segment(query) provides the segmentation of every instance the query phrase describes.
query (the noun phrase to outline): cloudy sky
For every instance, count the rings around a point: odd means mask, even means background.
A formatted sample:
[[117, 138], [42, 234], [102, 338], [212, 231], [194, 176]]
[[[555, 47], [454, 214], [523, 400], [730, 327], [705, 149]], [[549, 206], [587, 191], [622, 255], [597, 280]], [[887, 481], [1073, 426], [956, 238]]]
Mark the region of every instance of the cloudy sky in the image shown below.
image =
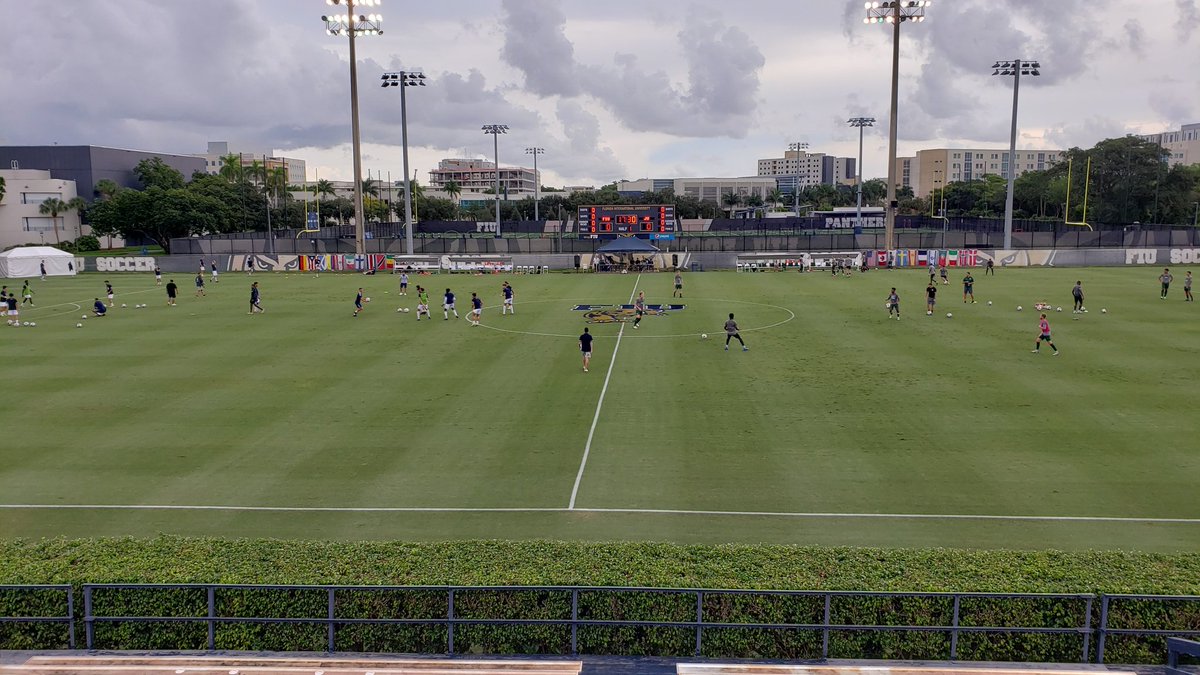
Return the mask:
[[[525, 147], [544, 147], [539, 166], [548, 185], [600, 185], [621, 178], [754, 175], [758, 158], [780, 156], [788, 142], [808, 142], [812, 150], [848, 156], [857, 154], [857, 133], [844, 124], [851, 115], [878, 118], [865, 141], [865, 174], [885, 175], [891, 46], [891, 27], [864, 25], [862, 0], [447, 0], [432, 3], [383, 0], [384, 35], [358, 41], [364, 168], [401, 177], [399, 89], [378, 87], [381, 72], [423, 69], [429, 86], [408, 91], [410, 162], [423, 182], [441, 157], [492, 157], [492, 139], [481, 132], [481, 124], [507, 124], [511, 131], [500, 139], [500, 163], [531, 165]], [[200, 154], [209, 140], [227, 140], [243, 148], [268, 148], [307, 160], [309, 175], [345, 180], [351, 176], [347, 40], [326, 36], [320, 16], [329, 10], [323, 0], [60, 0], [37, 4], [38, 19], [8, 32], [0, 43], [0, 144], [89, 144]], [[1021, 147], [1088, 146], [1105, 137], [1169, 129], [1200, 120], [1200, 0], [935, 0], [924, 23], [903, 25], [899, 124], [900, 154], [949, 145], [1007, 147], [1012, 79], [990, 76], [995, 59], [1039, 58], [1043, 76], [1021, 80]]]

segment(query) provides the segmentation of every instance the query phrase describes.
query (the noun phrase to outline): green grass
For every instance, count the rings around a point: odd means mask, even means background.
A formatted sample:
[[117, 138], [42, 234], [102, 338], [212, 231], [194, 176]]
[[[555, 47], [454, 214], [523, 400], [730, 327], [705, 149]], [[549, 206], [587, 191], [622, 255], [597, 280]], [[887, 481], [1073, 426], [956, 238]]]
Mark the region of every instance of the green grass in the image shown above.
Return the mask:
[[[498, 316], [500, 277], [440, 276], [419, 278], [436, 301], [447, 284], [456, 290], [463, 316], [472, 290], [486, 298], [485, 327], [397, 314], [396, 277], [258, 275], [267, 314], [247, 317], [248, 278], [230, 273], [197, 299], [185, 274], [179, 307], [167, 308], [150, 275], [113, 276], [119, 307], [104, 318], [79, 319], [104, 284], [99, 274], [35, 283], [38, 308], [22, 313], [38, 327], [4, 330], [0, 503], [11, 505], [176, 505], [473, 509], [481, 511], [302, 511], [1, 509], [0, 537], [157, 535], [347, 539], [521, 539], [640, 540], [913, 547], [1195, 550], [1200, 544], [1200, 522], [859, 518], [770, 514], [905, 514], [1200, 519], [1198, 422], [1193, 387], [1200, 347], [1199, 311], [1174, 288], [1170, 301], [1160, 302], [1153, 270], [1081, 270], [1001, 270], [996, 277], [977, 276], [978, 305], [962, 305], [956, 285], [944, 286], [937, 316], [923, 316], [923, 271], [879, 271], [847, 278], [789, 273], [686, 275], [687, 309], [625, 330], [613, 363], [618, 326], [599, 324], [591, 373], [581, 373], [576, 338], [585, 322], [573, 303], [626, 303], [637, 285], [654, 302], [670, 299], [670, 275], [557, 275], [508, 277], [517, 290], [517, 316]], [[1050, 316], [1061, 355], [1031, 354], [1040, 299], [1066, 306]], [[736, 312], [752, 351], [724, 353], [717, 335], [727, 312]], [[573, 510], [566, 511], [610, 364], [611, 374]], [[1090, 312], [1074, 320], [1069, 291], [1076, 278], [1084, 279]], [[900, 288], [905, 318], [888, 321], [882, 302], [892, 284]], [[361, 317], [351, 318], [353, 293], [362, 283], [373, 300]], [[740, 514], [649, 513], [645, 510], [736, 512]]]

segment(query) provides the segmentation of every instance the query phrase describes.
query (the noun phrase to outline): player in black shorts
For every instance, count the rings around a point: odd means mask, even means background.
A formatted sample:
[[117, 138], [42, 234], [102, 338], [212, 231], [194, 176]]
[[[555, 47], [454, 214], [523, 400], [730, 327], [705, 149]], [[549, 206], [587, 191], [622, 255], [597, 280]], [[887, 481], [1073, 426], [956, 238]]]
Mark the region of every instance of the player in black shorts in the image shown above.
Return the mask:
[[356, 317], [363, 309], [363, 288], [358, 288], [355, 300], [355, 309], [352, 316]]
[[589, 333], [589, 329], [585, 326], [583, 334], [579, 336], [579, 346], [582, 353], [583, 365], [583, 372], [587, 373], [591, 357], [593, 336]]
[[926, 289], [927, 297], [927, 315], [932, 315], [936, 301], [937, 287], [932, 279]]
[[172, 278], [166, 286], [167, 298], [167, 302], [168, 306], [175, 306], [176, 304], [178, 287]]

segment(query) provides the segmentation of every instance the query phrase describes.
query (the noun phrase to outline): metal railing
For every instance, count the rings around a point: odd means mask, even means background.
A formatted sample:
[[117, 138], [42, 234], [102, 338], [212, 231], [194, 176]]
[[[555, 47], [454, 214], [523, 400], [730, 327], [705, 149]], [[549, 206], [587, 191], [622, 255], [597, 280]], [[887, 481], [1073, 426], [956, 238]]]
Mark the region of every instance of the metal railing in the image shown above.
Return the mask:
[[1179, 658], [1182, 656], [1189, 656], [1195, 658], [1200, 658], [1200, 642], [1172, 637], [1167, 637], [1167, 644], [1168, 656], [1165, 671], [1166, 675], [1188, 675], [1188, 672], [1179, 667]]
[[63, 600], [60, 606], [63, 611], [58, 615], [42, 615], [38, 616], [22, 615], [5, 615], [0, 612], [0, 624], [18, 625], [25, 624], [63, 624], [66, 628], [67, 648], [72, 649], [76, 648], [75, 631], [75, 609], [72, 586], [68, 584], [49, 584], [47, 585], [0, 585], [0, 594], [5, 595], [53, 593], [62, 593]]
[[[877, 635], [882, 643], [888, 633], [920, 633], [941, 636], [918, 644], [905, 658], [968, 660], [991, 657], [986, 644], [994, 636], [1028, 636], [1066, 639], [1052, 649], [1063, 655], [1076, 648], [1079, 662], [1103, 663], [1113, 640], [1129, 641], [1119, 651], [1127, 661], [1130, 653], [1158, 663], [1168, 660], [1168, 638], [1200, 638], [1200, 596], [803, 591], [547, 586], [325, 586], [206, 584], [83, 584], [83, 613], [78, 618], [71, 585], [0, 585], [0, 628], [57, 624], [65, 628], [67, 648], [76, 649], [75, 622], [83, 622], [86, 649], [125, 649], [130, 636], [152, 636], [155, 623], [194, 628], [171, 648], [218, 649], [222, 628], [242, 626], [314, 626], [313, 645], [331, 653], [339, 650], [339, 631], [368, 626], [426, 628], [424, 652], [463, 653], [460, 635], [478, 650], [478, 627], [526, 627], [530, 644], [545, 641], [543, 652], [574, 656], [595, 649], [593, 640], [607, 630], [674, 631], [671, 655], [730, 658], [721, 645], [732, 634], [752, 634], [807, 645], [804, 658], [862, 657], [845, 651], [858, 634]], [[1009, 615], [1023, 603], [1042, 603], [1040, 626], [994, 619]], [[31, 616], [20, 596], [46, 593], [58, 596], [43, 604], [54, 613]], [[244, 608], [246, 596], [262, 596], [267, 606], [291, 607], [268, 616]], [[169, 616], [159, 616], [127, 611], [139, 607], [176, 607]], [[1147, 616], [1160, 616], [1182, 629], [1147, 624]], [[37, 648], [59, 648], [57, 636]], [[546, 628], [557, 629], [560, 638], [547, 638]], [[100, 627], [113, 627], [114, 632], [97, 636]]]

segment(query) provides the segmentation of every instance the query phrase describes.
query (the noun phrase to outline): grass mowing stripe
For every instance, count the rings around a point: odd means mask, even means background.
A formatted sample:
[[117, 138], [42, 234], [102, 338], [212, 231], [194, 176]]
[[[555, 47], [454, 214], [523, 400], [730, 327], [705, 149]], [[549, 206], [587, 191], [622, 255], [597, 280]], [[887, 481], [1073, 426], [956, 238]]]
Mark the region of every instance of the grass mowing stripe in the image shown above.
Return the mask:
[[[579, 488], [590, 452], [591, 447], [603, 402], [606, 394], [625, 325], [623, 321], [616, 338], [614, 349], [598, 401], [594, 417], [592, 421], [580, 466], [575, 479], [569, 502], [568, 509], [574, 509]], [[632, 302], [637, 291], [641, 278], [639, 273], [628, 302]]]

